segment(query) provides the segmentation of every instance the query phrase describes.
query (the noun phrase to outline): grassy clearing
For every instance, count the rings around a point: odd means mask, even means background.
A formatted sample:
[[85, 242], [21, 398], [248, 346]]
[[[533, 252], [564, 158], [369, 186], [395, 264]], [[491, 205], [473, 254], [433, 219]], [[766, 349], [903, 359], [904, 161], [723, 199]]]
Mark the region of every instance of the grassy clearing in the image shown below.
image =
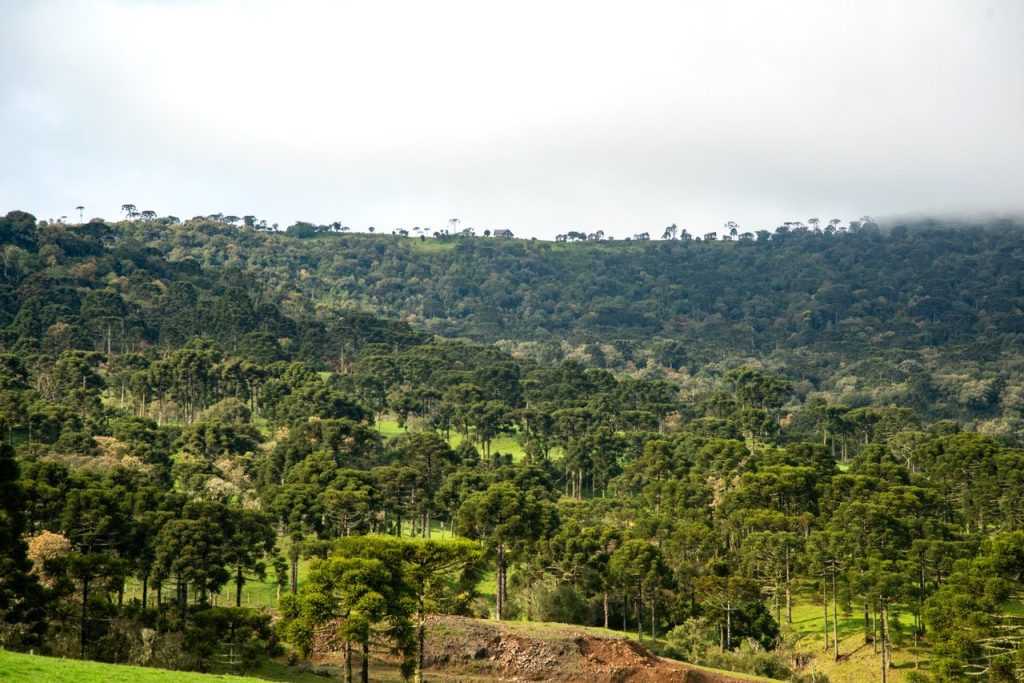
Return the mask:
[[[879, 655], [875, 652], [873, 644], [865, 642], [863, 613], [855, 610], [846, 614], [840, 609], [838, 616], [838, 627], [840, 659], [836, 661], [833, 653], [824, 650], [824, 616], [822, 604], [814, 602], [806, 597], [793, 605], [793, 624], [782, 627], [798, 637], [795, 647], [797, 651], [811, 656], [807, 670], [824, 672], [832, 683], [859, 683], [863, 681], [880, 680], [881, 676]], [[893, 628], [906, 634], [903, 641], [893, 648], [894, 669], [890, 670], [890, 680], [894, 682], [902, 681], [904, 674], [918, 666], [927, 667], [927, 649], [914, 647], [912, 636], [914, 621], [913, 613], [905, 609], [894, 619]], [[830, 610], [829, 621], [830, 639], [832, 627]]]
[[376, 428], [379, 433], [386, 438], [402, 435], [409, 432], [406, 428], [399, 426], [397, 420], [390, 418], [382, 418], [376, 422]]
[[425, 254], [440, 253], [450, 251], [454, 249], [457, 244], [453, 241], [444, 241], [433, 239], [423, 239], [416, 238], [408, 241], [407, 244], [410, 245], [412, 251]]
[[[526, 458], [525, 450], [516, 433], [503, 433], [491, 442], [491, 449], [492, 453], [510, 454], [515, 462], [519, 462]], [[409, 429], [399, 426], [397, 421], [392, 418], [385, 418], [377, 421], [376, 428], [381, 435], [387, 438], [409, 433]], [[462, 442], [463, 438], [460, 434], [452, 432], [448, 442], [453, 449]], [[556, 448], [551, 451], [551, 458], [558, 458], [561, 454], [561, 449]]]
[[[514, 462], [521, 462], [526, 456], [525, 450], [515, 434], [501, 434], [491, 442], [491, 453], [511, 454]], [[453, 448], [457, 447], [463, 440], [462, 436], [456, 433], [452, 433], [449, 442]]]
[[[273, 572], [268, 568], [266, 578], [262, 580], [252, 580], [244, 584], [242, 591], [242, 607], [251, 608], [276, 609], [278, 602], [278, 587], [274, 580]], [[215, 606], [234, 606], [236, 595], [234, 583], [229, 582], [217, 593], [211, 595], [211, 603]], [[125, 585], [125, 602], [136, 600], [141, 602], [142, 594], [142, 582], [134, 578], [129, 578]], [[299, 586], [303, 583], [308, 574], [311, 561], [304, 559], [299, 561], [298, 572]], [[168, 582], [163, 589], [163, 601], [173, 600], [175, 592], [174, 582]], [[150, 607], [155, 605], [156, 595], [151, 586], [148, 597]], [[286, 553], [289, 540], [280, 537], [278, 546]], [[281, 590], [281, 595], [288, 591], [286, 587]]]
[[[820, 602], [816, 604], [808, 600], [795, 602], [793, 609], [793, 623], [789, 626], [793, 632], [802, 635], [804, 639], [817, 641], [818, 645], [822, 644], [825, 617], [823, 608]], [[864, 630], [864, 622], [862, 613], [854, 611], [846, 613], [840, 608], [838, 615], [838, 625], [837, 629], [840, 640], [854, 636], [863, 636]], [[914, 624], [914, 615], [909, 611], [905, 610], [898, 613], [898, 627], [908, 633], [912, 631]], [[829, 614], [829, 629], [831, 635], [832, 627], [831, 608]], [[896, 627], [895, 623], [891, 626]]]
[[1006, 614], [1011, 616], [1024, 617], [1024, 600], [1018, 599], [1014, 599], [1009, 601], [1004, 605], [1005, 613]]

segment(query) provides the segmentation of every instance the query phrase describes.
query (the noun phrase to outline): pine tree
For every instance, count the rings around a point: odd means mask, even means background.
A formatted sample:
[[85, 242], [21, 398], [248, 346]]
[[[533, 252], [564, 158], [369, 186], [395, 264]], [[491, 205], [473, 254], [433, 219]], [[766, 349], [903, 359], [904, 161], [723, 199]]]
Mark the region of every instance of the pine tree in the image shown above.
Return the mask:
[[19, 470], [11, 446], [0, 443], [0, 647], [27, 647], [38, 642], [45, 630], [44, 611], [44, 592], [31, 572], [31, 563], [27, 557], [27, 548], [22, 536], [24, 531], [23, 502], [22, 490], [18, 482]]

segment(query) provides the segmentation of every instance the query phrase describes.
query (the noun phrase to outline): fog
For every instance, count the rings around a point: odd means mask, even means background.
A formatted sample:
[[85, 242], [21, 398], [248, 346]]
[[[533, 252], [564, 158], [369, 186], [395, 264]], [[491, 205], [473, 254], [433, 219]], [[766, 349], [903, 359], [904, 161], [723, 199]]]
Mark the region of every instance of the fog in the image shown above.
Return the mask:
[[74, 206], [86, 205], [86, 216], [116, 217], [122, 203], [183, 217], [217, 212], [255, 215], [272, 223], [340, 221], [354, 229], [444, 225], [453, 216], [465, 226], [508, 227], [521, 236], [549, 237], [569, 229], [602, 230], [618, 237], [675, 223], [699, 234], [732, 219], [751, 230], [795, 219], [1024, 210], [1024, 4], [1017, 0], [654, 3], [536, 2], [121, 2], [94, 0], [84, 2], [6, 2], [0, 5], [0, 211], [23, 208], [42, 218], [77, 215]]

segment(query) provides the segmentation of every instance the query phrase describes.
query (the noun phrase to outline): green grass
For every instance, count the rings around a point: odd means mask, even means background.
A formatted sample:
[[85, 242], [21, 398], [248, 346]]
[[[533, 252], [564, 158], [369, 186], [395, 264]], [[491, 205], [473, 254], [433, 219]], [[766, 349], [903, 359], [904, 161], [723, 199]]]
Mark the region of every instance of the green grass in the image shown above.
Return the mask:
[[[525, 451], [516, 434], [501, 434], [491, 442], [490, 448], [492, 453], [511, 454], [514, 462], [521, 462], [526, 456]], [[456, 433], [452, 433], [449, 442], [453, 448], [457, 447], [463, 440], [461, 435]]]
[[[790, 626], [794, 632], [819, 639], [824, 632], [824, 610], [820, 603], [816, 604], [810, 601], [796, 600], [793, 607], [793, 622]], [[838, 634], [841, 640], [856, 635], [864, 634], [863, 613], [855, 609], [849, 613], [845, 614], [840, 606], [838, 614]], [[898, 613], [899, 624], [905, 632], [911, 632], [914, 625], [914, 614], [908, 610], [903, 610]], [[832, 614], [830, 603], [829, 618], [829, 632], [832, 633]], [[785, 622], [785, 615], [783, 615], [783, 625]]]
[[1004, 604], [1005, 615], [1020, 617], [1024, 617], [1024, 600], [1018, 599], [1013, 599]]
[[[255, 608], [276, 609], [278, 602], [278, 590], [272, 571], [268, 569], [265, 581], [252, 580], [243, 585], [242, 598], [242, 607]], [[229, 581], [218, 593], [213, 594], [211, 601], [216, 606], [235, 606], [235, 585]], [[131, 577], [126, 580], [124, 598], [126, 602], [137, 600], [141, 602], [142, 586], [138, 579]], [[442, 527], [440, 521], [434, 520], [431, 524], [431, 540], [448, 540], [456, 537], [449, 526]], [[298, 579], [299, 587], [303, 584], [310, 571], [312, 559], [301, 559], [298, 568]], [[170, 581], [163, 589], [163, 601], [173, 600], [175, 584]], [[404, 521], [403, 526], [403, 538], [412, 537], [412, 521]], [[285, 537], [279, 537], [279, 546], [283, 554], [287, 554], [289, 540]], [[148, 600], [150, 606], [155, 606], [156, 594], [150, 587]], [[491, 576], [490, 598], [493, 606], [494, 582]], [[289, 589], [286, 585], [281, 591], [281, 595], [287, 593]]]
[[[268, 568], [266, 578], [262, 581], [254, 579], [244, 584], [242, 592], [242, 607], [276, 609], [278, 601], [278, 590], [272, 569]], [[229, 581], [218, 593], [212, 595], [211, 602], [217, 606], [235, 606], [235, 584]], [[125, 586], [125, 601], [137, 600], [141, 602], [142, 592], [142, 583], [133, 577], [127, 580]], [[311, 561], [307, 559], [299, 561], [298, 572], [298, 580], [300, 586], [308, 574]], [[175, 589], [173, 582], [169, 582], [163, 589], [163, 601], [173, 600]], [[289, 542], [286, 537], [279, 537], [278, 544], [283, 554], [286, 554]], [[150, 606], [155, 606], [156, 595], [151, 586], [148, 598]], [[281, 591], [282, 595], [288, 591], [287, 585]]]
[[[503, 433], [491, 442], [491, 453], [510, 454], [515, 462], [519, 462], [526, 458], [525, 450], [516, 433]], [[377, 430], [382, 436], [389, 438], [408, 433], [408, 429], [399, 426], [396, 420], [392, 418], [384, 418], [377, 421], [376, 426]], [[464, 440], [460, 434], [452, 432], [449, 439], [449, 443], [452, 448], [456, 447]], [[551, 456], [557, 458], [561, 452], [558, 448], [552, 450]]]
[[258, 683], [261, 679], [249, 677], [201, 674], [122, 665], [104, 664], [96, 662], [55, 658], [0, 651], [0, 679], [6, 683], [36, 683], [44, 681], [48, 683], [213, 683], [217, 681], [233, 681], [237, 683]]
[[[838, 615], [838, 630], [841, 658], [838, 662], [834, 661], [832, 653], [824, 651], [824, 611], [821, 604], [814, 602], [814, 597], [805, 594], [797, 596], [793, 609], [793, 624], [787, 625], [783, 619], [782, 628], [789, 629], [799, 638], [794, 646], [797, 651], [810, 655], [813, 659], [809, 666], [826, 674], [833, 683], [857, 683], [861, 681], [878, 679], [878, 657], [871, 644], [865, 642], [862, 608], [855, 605], [850, 613], [843, 613], [841, 606]], [[929, 654], [926, 647], [915, 647], [913, 638], [914, 614], [908, 608], [890, 614], [891, 626], [898, 626], [903, 635], [896, 643], [894, 649], [894, 668], [889, 679], [894, 683], [903, 681], [903, 672], [914, 668], [916, 663], [926, 668]], [[832, 638], [831, 608], [829, 614], [829, 637]]]
[[406, 429], [400, 426], [396, 420], [389, 418], [384, 418], [377, 421], [376, 426], [377, 431], [383, 436], [388, 438], [408, 433]]
[[422, 241], [417, 237], [413, 237], [408, 243], [414, 252], [427, 253], [439, 253], [453, 250], [456, 245], [456, 241], [444, 241], [428, 238]]
[[497, 579], [495, 570], [487, 570], [482, 576], [476, 587], [477, 592], [482, 599], [487, 603], [490, 614], [494, 615], [496, 608]]

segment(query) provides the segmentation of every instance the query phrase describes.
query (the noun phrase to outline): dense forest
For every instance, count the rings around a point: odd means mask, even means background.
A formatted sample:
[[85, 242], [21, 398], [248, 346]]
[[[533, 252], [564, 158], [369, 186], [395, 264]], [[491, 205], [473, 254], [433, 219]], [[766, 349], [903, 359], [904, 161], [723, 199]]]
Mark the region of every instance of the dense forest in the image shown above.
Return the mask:
[[[555, 243], [457, 234], [355, 234], [302, 222], [275, 232], [250, 219], [137, 216], [121, 222], [47, 223], [17, 210], [0, 219], [3, 270], [0, 276], [0, 645], [67, 656], [201, 670], [315, 652], [327, 628], [366, 681], [370, 655], [397, 657], [408, 677], [420, 677], [426, 613], [573, 623], [632, 632], [669, 657], [788, 680], [828, 680], [814, 661], [842, 662], [854, 641], [874, 654], [869, 679], [1015, 681], [1024, 673], [1024, 230], [1020, 223], [805, 226], [691, 239], [671, 228], [658, 240], [561, 239]], [[272, 610], [242, 606], [246, 586], [274, 586]], [[801, 639], [797, 613], [814, 614], [813, 654]]]
[[[330, 363], [345, 362], [345, 350], [325, 346], [322, 339], [307, 341], [287, 323], [332, 325], [357, 311], [409, 323], [417, 332], [486, 343], [544, 364], [571, 358], [591, 366], [623, 371], [653, 370], [670, 374], [683, 387], [695, 386], [709, 367], [757, 362], [793, 378], [801, 395], [819, 393], [840, 405], [900, 404], [932, 417], [986, 422], [985, 430], [1002, 433], [1019, 429], [1013, 422], [1024, 403], [1024, 387], [1020, 384], [1024, 263], [1024, 224], [1012, 221], [959, 225], [923, 221], [882, 230], [870, 220], [812, 228], [796, 222], [773, 231], [739, 232], [735, 226], [716, 239], [692, 239], [670, 227], [659, 241], [593, 240], [554, 242], [497, 239], [439, 232], [434, 237], [343, 233], [341, 227], [297, 223], [284, 232], [239, 228], [215, 218], [195, 218], [180, 226], [173, 217], [120, 223], [110, 238], [197, 273], [219, 272], [247, 296], [240, 300], [220, 300], [220, 317], [199, 321], [184, 290], [163, 300], [119, 289], [145, 324], [127, 331], [129, 342], [166, 340], [171, 319], [144, 317], [150, 307], [167, 303], [188, 312], [175, 325], [199, 324], [224, 341], [258, 328], [291, 341], [292, 351]], [[265, 320], [267, 302], [276, 303], [281, 313]]]

